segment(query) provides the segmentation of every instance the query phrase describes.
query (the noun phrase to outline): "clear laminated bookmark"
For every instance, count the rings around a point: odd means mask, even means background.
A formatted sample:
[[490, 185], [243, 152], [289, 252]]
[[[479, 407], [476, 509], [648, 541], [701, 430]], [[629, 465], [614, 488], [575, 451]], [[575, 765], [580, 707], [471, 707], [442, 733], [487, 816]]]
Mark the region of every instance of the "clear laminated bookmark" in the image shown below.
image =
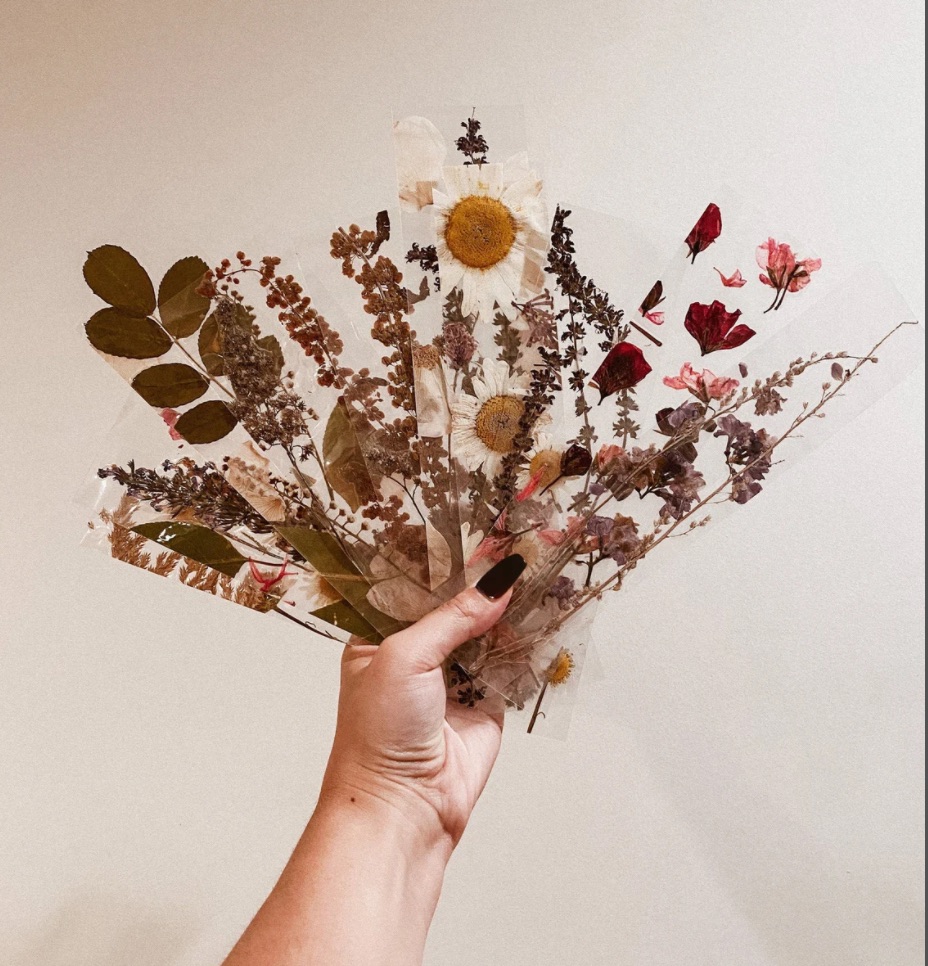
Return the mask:
[[[156, 292], [148, 274], [129, 253], [112, 245], [90, 252], [84, 270], [89, 286], [107, 305], [92, 316], [85, 328], [89, 341], [175, 435], [194, 447], [199, 465], [225, 480], [270, 526], [270, 534], [258, 543], [283, 541], [292, 566], [300, 566], [328, 582], [339, 599], [317, 616], [375, 641], [408, 623], [386, 613], [368, 599], [375, 585], [399, 575], [416, 582], [406, 561], [419, 553], [427, 587], [427, 550], [408, 543], [399, 562], [381, 533], [402, 511], [390, 475], [374, 475], [360, 441], [371, 425], [358, 421], [358, 411], [371, 412], [371, 401], [386, 379], [346, 363], [344, 339], [291, 273], [284, 274], [278, 258], [265, 257], [256, 265], [241, 252], [212, 269], [200, 258], [184, 258], [167, 270]], [[179, 532], [176, 526], [155, 539], [170, 549]]]
[[[515, 625], [534, 624], [534, 633], [506, 641], [483, 640], [468, 669], [476, 675], [495, 674], [494, 689], [524, 705], [527, 692], [543, 693], [562, 634], [607, 591], [615, 591], [653, 549], [729, 514], [752, 499], [792, 464], [906, 376], [922, 359], [923, 335], [885, 274], [872, 267], [861, 269], [823, 294], [824, 262], [733, 205], [728, 219], [713, 203], [690, 231], [680, 252], [636, 307], [639, 318], [658, 327], [660, 344], [645, 349], [631, 335], [608, 350], [590, 380], [601, 398], [596, 408], [617, 396], [619, 418], [635, 413], [634, 426], [596, 412], [584, 414], [601, 431], [587, 477], [570, 481], [565, 498], [574, 511], [559, 530], [551, 530], [550, 504], [538, 510], [538, 550], [527, 578], [518, 586], [506, 617]], [[554, 598], [563, 610], [552, 618], [538, 617], [539, 603]], [[724, 230], [728, 224], [731, 244], [713, 251]], [[624, 394], [635, 389], [633, 409]]]
[[[353, 630], [334, 618], [326, 620], [326, 609], [343, 601], [330, 584], [300, 561], [294, 561], [289, 547], [273, 537], [274, 527], [213, 468], [199, 461], [195, 449], [172, 434], [163, 422], [154, 423], [136, 398], [128, 398], [115, 419], [81, 489], [74, 499], [87, 513], [87, 530], [81, 544], [139, 569], [263, 614], [276, 612], [325, 637], [341, 640]], [[355, 616], [355, 632], [371, 633]]]
[[440, 108], [423, 114], [396, 111], [393, 128], [403, 241], [411, 291], [416, 300], [414, 365], [419, 429], [449, 481], [448, 504], [459, 523], [463, 559], [473, 580], [488, 566], [472, 556], [518, 484], [519, 463], [512, 452], [527, 446], [538, 420], [550, 406], [559, 373], [544, 360], [556, 351], [557, 338], [544, 283], [549, 217], [538, 158], [530, 155], [522, 110], [488, 106], [479, 108]]

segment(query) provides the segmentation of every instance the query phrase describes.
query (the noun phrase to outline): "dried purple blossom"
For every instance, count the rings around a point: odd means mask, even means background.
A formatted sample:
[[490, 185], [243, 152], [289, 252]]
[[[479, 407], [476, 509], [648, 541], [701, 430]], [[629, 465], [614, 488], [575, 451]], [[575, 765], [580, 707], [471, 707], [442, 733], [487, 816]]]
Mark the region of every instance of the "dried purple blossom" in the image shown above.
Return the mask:
[[781, 394], [772, 386], [764, 386], [756, 392], [755, 399], [755, 415], [762, 416], [773, 415], [781, 411], [786, 398]]
[[443, 330], [444, 351], [449, 364], [455, 369], [464, 368], [472, 359], [477, 347], [477, 343], [467, 326], [459, 322], [449, 322], [444, 325]]
[[[714, 435], [728, 438], [725, 452], [726, 460], [733, 473], [731, 499], [743, 505], [762, 491], [761, 482], [771, 468], [770, 454], [777, 440], [762, 429], [755, 431], [749, 423], [742, 421], [731, 415], [725, 415], [718, 420], [718, 428]], [[734, 469], [740, 466], [745, 468], [739, 472]]]
[[563, 611], [570, 610], [573, 600], [576, 596], [577, 592], [576, 586], [574, 580], [566, 576], [562, 575], [555, 579], [545, 592], [545, 598], [550, 598], [556, 601], [559, 609]]

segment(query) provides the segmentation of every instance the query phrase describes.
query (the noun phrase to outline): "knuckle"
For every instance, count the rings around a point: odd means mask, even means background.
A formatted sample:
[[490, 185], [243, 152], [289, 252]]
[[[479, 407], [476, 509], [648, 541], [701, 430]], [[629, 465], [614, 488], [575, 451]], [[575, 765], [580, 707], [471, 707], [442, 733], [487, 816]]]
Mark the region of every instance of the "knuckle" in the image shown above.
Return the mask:
[[471, 594], [463, 594], [453, 598], [447, 602], [446, 606], [449, 616], [460, 622], [470, 624], [478, 620], [480, 616], [480, 609], [477, 602]]

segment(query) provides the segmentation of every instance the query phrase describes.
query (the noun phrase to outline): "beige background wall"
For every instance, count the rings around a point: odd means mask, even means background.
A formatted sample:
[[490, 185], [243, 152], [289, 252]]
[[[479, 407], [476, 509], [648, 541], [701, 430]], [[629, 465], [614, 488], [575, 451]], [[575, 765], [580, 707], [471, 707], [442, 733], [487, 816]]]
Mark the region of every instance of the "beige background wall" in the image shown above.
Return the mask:
[[[126, 391], [84, 344], [80, 325], [94, 308], [79, 274], [84, 251], [106, 241], [124, 244], [152, 265], [192, 251], [218, 256], [240, 244], [284, 252], [337, 219], [363, 218], [391, 197], [388, 114], [394, 102], [532, 100], [535, 119], [547, 114], [557, 151], [547, 166], [555, 187], [618, 216], [647, 253], [671, 252], [688, 220], [722, 181], [743, 192], [843, 267], [870, 258], [886, 264], [917, 316], [923, 317], [922, 4], [912, 1], [711, 2], [305, 3], [5, 1], [0, 9], [0, 283], [3, 573], [0, 666], [0, 961], [18, 966], [204, 966], [218, 962], [270, 887], [311, 809], [331, 734], [338, 653], [291, 630], [159, 581], [77, 548], [86, 515], [72, 500]], [[567, 744], [508, 735], [501, 762], [449, 874], [426, 957], [429, 964], [696, 966], [910, 966], [921, 960], [922, 375], [913, 376], [727, 524], [653, 560], [600, 615], [602, 679], [587, 681]]]

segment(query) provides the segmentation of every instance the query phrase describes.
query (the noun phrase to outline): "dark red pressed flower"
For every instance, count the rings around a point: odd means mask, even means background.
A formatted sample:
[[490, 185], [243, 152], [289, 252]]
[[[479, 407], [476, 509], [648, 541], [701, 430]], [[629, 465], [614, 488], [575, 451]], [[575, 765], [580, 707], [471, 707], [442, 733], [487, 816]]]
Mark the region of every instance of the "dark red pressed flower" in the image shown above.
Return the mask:
[[560, 470], [560, 475], [564, 477], [584, 476], [592, 464], [592, 456], [589, 450], [580, 444], [574, 443], [562, 454]]
[[697, 254], [704, 250], [718, 238], [722, 229], [722, 222], [720, 209], [716, 204], [710, 203], [701, 216], [685, 240], [693, 263]]
[[640, 349], [629, 342], [621, 342], [612, 347], [592, 378], [591, 384], [600, 391], [600, 403], [608, 396], [620, 391], [630, 389], [642, 381], [652, 370]]
[[723, 304], [717, 300], [708, 305], [696, 302], [690, 305], [685, 318], [685, 329], [697, 340], [703, 356], [717, 350], [737, 348], [757, 333], [745, 324], [735, 324], [742, 313], [737, 309], [733, 312], [728, 312]]

